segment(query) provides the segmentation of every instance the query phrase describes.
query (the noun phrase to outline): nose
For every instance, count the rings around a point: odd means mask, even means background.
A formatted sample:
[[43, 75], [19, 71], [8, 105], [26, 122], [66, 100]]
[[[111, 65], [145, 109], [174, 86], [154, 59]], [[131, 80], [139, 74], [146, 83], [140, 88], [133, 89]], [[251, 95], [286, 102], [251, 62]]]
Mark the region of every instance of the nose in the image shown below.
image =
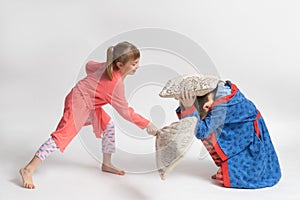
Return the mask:
[[212, 104], [209, 102], [207, 102], [203, 105], [203, 109], [207, 112], [209, 112], [212, 108]]

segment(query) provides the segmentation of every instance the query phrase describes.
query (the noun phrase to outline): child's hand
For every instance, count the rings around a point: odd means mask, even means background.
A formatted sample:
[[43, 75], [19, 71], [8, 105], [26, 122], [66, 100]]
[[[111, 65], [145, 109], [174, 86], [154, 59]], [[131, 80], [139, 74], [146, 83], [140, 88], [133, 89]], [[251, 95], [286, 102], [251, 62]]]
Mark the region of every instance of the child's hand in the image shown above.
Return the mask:
[[196, 95], [193, 92], [189, 91], [184, 91], [176, 98], [178, 98], [184, 108], [186, 109], [194, 105], [195, 99], [196, 99]]
[[174, 122], [168, 126], [166, 126], [161, 129], [157, 130], [157, 134], [172, 133], [176, 132], [177, 130], [178, 132], [178, 127], [176, 126], [180, 123], [178, 122]]
[[157, 130], [158, 130], [156, 126], [155, 126], [151, 121], [147, 127], [147, 130], [148, 134], [155, 136], [157, 134]]

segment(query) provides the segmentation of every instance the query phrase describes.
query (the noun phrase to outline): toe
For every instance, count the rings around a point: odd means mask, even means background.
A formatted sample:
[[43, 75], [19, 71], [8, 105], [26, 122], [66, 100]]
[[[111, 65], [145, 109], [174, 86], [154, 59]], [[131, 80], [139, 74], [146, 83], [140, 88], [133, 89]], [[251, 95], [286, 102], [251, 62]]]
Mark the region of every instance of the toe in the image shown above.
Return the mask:
[[120, 175], [125, 175], [125, 172], [124, 171], [120, 171], [119, 174]]

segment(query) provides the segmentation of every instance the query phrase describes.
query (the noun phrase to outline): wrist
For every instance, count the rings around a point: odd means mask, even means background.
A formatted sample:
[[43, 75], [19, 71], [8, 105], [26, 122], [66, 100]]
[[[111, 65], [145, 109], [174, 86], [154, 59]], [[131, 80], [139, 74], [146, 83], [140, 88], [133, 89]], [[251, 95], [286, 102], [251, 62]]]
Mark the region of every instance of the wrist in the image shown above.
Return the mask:
[[182, 105], [182, 110], [187, 110], [194, 106], [195, 105]]
[[150, 120], [147, 126], [148, 128], [151, 124]]
[[191, 106], [182, 110], [181, 111], [182, 116], [185, 117], [193, 113], [196, 109], [194, 105]]

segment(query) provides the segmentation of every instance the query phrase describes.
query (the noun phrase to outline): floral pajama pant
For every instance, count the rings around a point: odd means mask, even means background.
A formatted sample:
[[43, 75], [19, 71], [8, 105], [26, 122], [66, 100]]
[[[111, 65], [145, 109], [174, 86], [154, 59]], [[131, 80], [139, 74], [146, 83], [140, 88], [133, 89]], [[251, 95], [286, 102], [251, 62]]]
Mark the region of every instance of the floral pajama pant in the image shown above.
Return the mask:
[[[107, 125], [105, 130], [102, 134], [102, 152], [105, 153], [112, 154], [110, 153], [115, 153], [115, 129], [114, 125], [112, 121], [110, 121]], [[37, 151], [35, 155], [42, 160], [42, 161], [46, 159], [50, 154], [59, 149], [59, 148], [52, 137], [51, 137], [43, 143]]]

